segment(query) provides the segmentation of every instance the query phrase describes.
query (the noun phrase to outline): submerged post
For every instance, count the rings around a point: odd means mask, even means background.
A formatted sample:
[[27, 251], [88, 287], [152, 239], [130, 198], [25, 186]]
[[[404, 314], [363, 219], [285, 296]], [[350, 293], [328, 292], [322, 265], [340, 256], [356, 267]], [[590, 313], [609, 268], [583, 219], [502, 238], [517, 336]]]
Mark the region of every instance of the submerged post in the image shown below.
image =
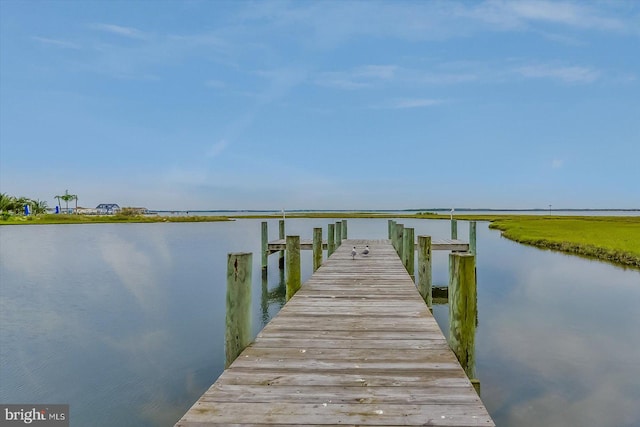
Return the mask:
[[286, 236], [286, 301], [292, 298], [301, 286], [300, 255], [300, 236]]
[[432, 306], [432, 277], [431, 254], [431, 236], [418, 236], [418, 281], [417, 286], [420, 294], [427, 305], [431, 310]]
[[267, 269], [268, 261], [268, 222], [261, 222], [261, 241], [262, 263], [262, 270]]
[[331, 256], [332, 254], [335, 250], [335, 225], [333, 224], [328, 224], [328, 236], [327, 253], [327, 257]]
[[229, 366], [251, 341], [251, 292], [252, 270], [252, 253], [228, 253], [227, 274], [226, 313], [225, 346], [225, 367]]
[[342, 240], [346, 240], [348, 238], [347, 227], [347, 220], [343, 218], [341, 228], [342, 228], [341, 237]]
[[341, 246], [342, 238], [342, 222], [338, 220], [335, 224], [335, 247], [336, 249]]
[[322, 246], [322, 228], [314, 228], [313, 231], [313, 273], [321, 266], [322, 262], [322, 257], [323, 253]]
[[450, 327], [449, 338], [449, 345], [456, 355], [461, 365], [470, 379], [475, 378], [475, 337], [477, 313], [477, 300], [475, 266], [474, 256], [467, 253], [451, 253], [449, 265], [449, 323]]
[[453, 219], [452, 217], [451, 222], [451, 239], [453, 240], [457, 240], [457, 219]]
[[403, 249], [402, 260], [405, 268], [413, 280], [414, 278], [415, 251], [415, 236], [413, 228], [404, 228], [403, 237]]
[[[279, 221], [279, 239], [284, 240], [285, 238], [285, 220], [283, 219]], [[283, 269], [284, 267], [285, 262], [284, 258], [285, 256], [284, 251], [280, 251], [279, 254], [279, 268]]]
[[[469, 224], [469, 252], [475, 256], [476, 254], [476, 221], [471, 221]], [[477, 263], [477, 258], [476, 261]]]

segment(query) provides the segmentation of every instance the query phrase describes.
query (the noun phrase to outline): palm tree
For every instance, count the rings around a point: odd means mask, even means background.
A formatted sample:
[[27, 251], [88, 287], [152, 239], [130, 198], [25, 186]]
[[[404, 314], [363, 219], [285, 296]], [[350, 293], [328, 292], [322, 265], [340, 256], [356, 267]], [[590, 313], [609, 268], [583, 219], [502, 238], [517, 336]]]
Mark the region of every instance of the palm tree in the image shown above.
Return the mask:
[[31, 201], [30, 200], [33, 213], [34, 214], [41, 214], [46, 213], [47, 209], [48, 209], [48, 205], [46, 201], [42, 201], [37, 199]]
[[68, 193], [68, 190], [65, 190], [65, 194], [61, 196], [55, 196], [56, 199], [58, 199], [58, 206], [60, 206], [60, 200], [66, 201], [65, 202], [65, 209], [68, 214], [68, 208], [68, 202], [72, 200], [75, 200], [76, 204], [76, 212], [77, 210], [77, 202], [78, 198], [77, 195], [71, 194]]
[[15, 197], [9, 195], [5, 193], [0, 193], [0, 212], [11, 212], [14, 210], [15, 202]]

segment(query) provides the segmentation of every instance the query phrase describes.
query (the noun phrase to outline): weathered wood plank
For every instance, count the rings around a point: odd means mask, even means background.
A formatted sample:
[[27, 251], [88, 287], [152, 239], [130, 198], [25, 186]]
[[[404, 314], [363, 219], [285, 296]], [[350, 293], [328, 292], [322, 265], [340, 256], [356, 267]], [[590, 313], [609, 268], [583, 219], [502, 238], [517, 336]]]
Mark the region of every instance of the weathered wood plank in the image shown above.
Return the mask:
[[[370, 425], [495, 426], [389, 241], [346, 240], [318, 269], [245, 350], [175, 426], [252, 425], [270, 426], [315, 425]], [[350, 249], [366, 245], [371, 247], [371, 254], [351, 260]], [[452, 246], [458, 242], [445, 242]]]

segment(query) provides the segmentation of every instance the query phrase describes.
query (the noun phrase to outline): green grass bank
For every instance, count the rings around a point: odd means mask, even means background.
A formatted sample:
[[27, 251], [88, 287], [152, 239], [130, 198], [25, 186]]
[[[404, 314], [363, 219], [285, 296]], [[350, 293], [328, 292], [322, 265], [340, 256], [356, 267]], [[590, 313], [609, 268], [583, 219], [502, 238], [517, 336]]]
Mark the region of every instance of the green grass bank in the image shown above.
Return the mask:
[[46, 214], [44, 215], [34, 215], [26, 216], [18, 215], [12, 216], [6, 219], [0, 219], [0, 225], [34, 225], [57, 224], [81, 224], [104, 223], [146, 223], [179, 222], [203, 222], [226, 221], [233, 220], [225, 216], [168, 216], [146, 215], [72, 215]]

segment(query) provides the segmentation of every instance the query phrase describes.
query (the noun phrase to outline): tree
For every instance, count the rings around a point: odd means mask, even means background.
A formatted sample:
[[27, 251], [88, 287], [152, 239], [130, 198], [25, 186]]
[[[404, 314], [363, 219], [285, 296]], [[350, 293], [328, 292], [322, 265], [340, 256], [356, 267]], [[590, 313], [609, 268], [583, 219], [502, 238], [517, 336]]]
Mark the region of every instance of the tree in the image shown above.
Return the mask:
[[48, 206], [47, 202], [36, 199], [34, 200], [30, 200], [30, 202], [33, 214], [43, 214], [47, 212]]
[[61, 196], [55, 196], [56, 199], [58, 199], [58, 205], [60, 208], [60, 200], [66, 201], [65, 202], [65, 209], [68, 214], [68, 202], [72, 200], [75, 200], [76, 204], [76, 213], [77, 211], [77, 206], [78, 196], [73, 194], [69, 194], [67, 189], [66, 191], [65, 189], [65, 194]]

